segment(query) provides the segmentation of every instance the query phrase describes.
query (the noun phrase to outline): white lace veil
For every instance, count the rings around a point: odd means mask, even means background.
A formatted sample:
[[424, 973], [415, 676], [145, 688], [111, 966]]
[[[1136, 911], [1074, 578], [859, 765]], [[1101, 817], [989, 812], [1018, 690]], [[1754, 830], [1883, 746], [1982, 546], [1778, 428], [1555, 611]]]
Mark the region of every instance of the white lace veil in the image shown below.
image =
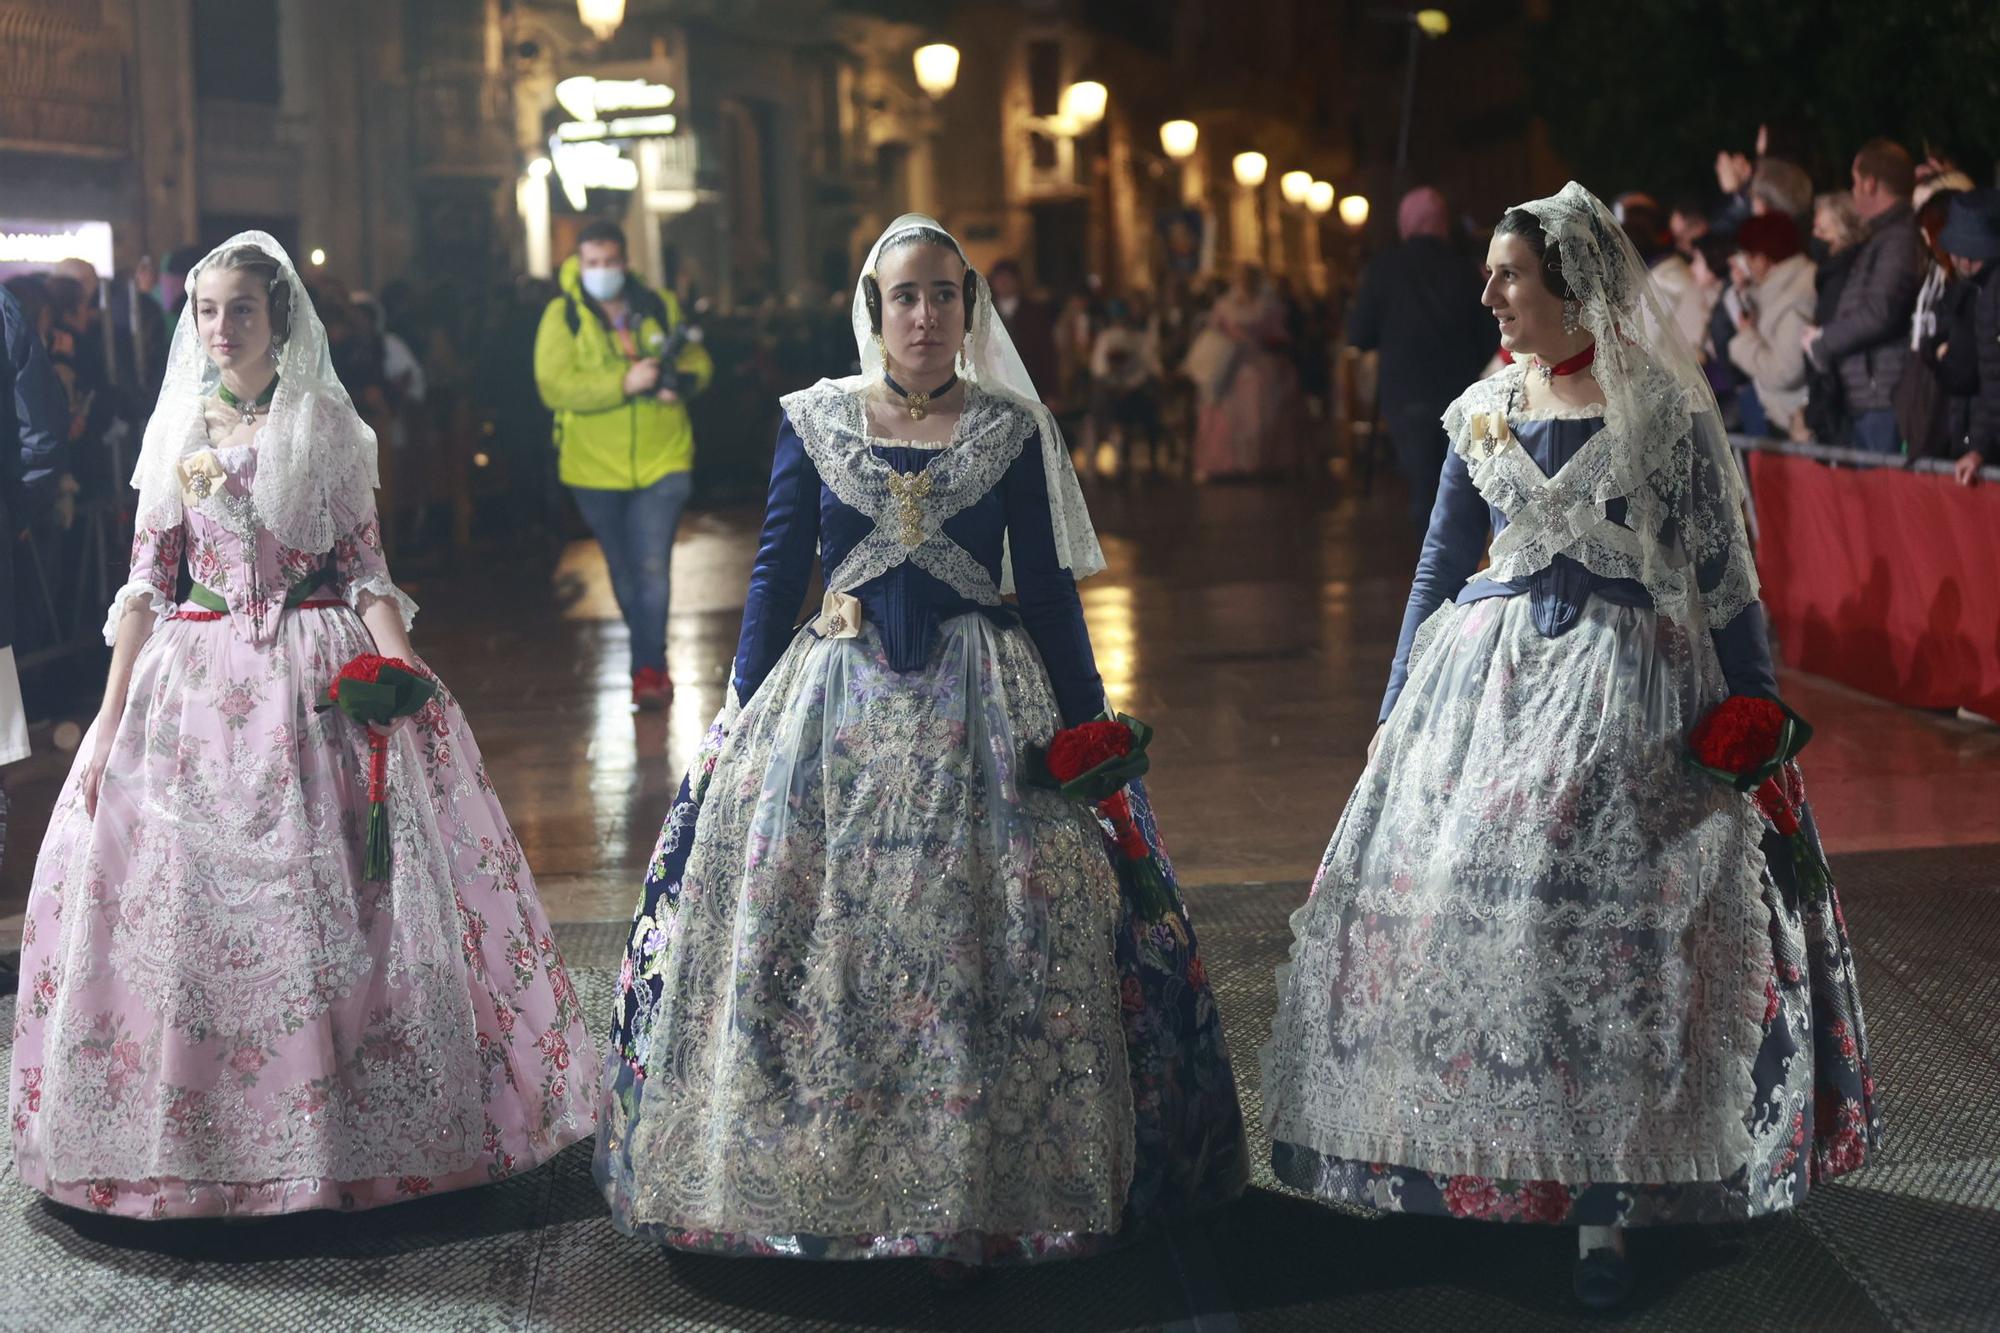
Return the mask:
[[209, 446], [202, 403], [218, 389], [221, 374], [203, 351], [196, 329], [195, 292], [202, 271], [228, 252], [244, 247], [260, 251], [278, 265], [271, 290], [288, 289], [288, 333], [276, 344], [277, 389], [259, 436], [252, 498], [260, 524], [287, 547], [315, 554], [331, 550], [339, 523], [365, 513], [377, 484], [376, 440], [334, 372], [327, 333], [288, 255], [274, 238], [259, 230], [234, 235], [191, 269], [186, 280], [188, 296], [172, 340], [163, 387], [148, 425], [131, 485], [139, 491], [137, 524], [159, 532], [178, 527], [184, 518], [178, 464], [186, 456]]
[[[1518, 206], [1541, 222], [1546, 248], [1544, 263], [1559, 274], [1577, 303], [1576, 319], [1597, 341], [1593, 373], [1606, 399], [1605, 419], [1616, 445], [1568, 484], [1588, 489], [1575, 496], [1566, 522], [1547, 508], [1515, 533], [1516, 517], [1492, 545], [1493, 577], [1525, 576], [1565, 553], [1602, 576], [1635, 579], [1648, 589], [1660, 614], [1683, 624], [1722, 628], [1757, 597], [1758, 585], [1744, 518], [1745, 487], [1710, 386], [1638, 253], [1609, 208], [1573, 181], [1556, 195]], [[1623, 534], [1608, 528], [1585, 512], [1618, 497], [1627, 502]]]
[[[1105, 563], [1064, 438], [1052, 413], [1044, 404], [995, 307], [985, 275], [974, 272], [975, 302], [969, 334], [957, 368], [961, 378], [989, 393], [1012, 401], [1033, 416], [1039, 433], [1054, 542], [1059, 561], [1078, 581], [1102, 570]], [[857, 279], [851, 317], [862, 368], [861, 374], [828, 382], [850, 393], [882, 380], [885, 373], [883, 353], [875, 338], [862, 279], [875, 274], [883, 252], [900, 236], [927, 229], [946, 236], [964, 261], [964, 250], [934, 218], [914, 212], [895, 219], [875, 242]], [[1003, 570], [1002, 591], [1013, 592], [1010, 559]]]

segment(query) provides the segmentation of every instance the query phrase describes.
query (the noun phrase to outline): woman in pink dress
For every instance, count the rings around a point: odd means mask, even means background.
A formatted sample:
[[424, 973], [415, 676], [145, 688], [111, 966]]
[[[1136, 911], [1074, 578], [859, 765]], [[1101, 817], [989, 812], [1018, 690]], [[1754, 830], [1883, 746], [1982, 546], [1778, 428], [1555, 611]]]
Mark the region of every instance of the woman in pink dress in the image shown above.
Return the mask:
[[[376, 651], [416, 663], [406, 631], [415, 606], [389, 581], [374, 503], [377, 446], [332, 370], [325, 333], [287, 256], [270, 236], [250, 231], [214, 251], [195, 271], [134, 482], [139, 495], [131, 580], [113, 600], [106, 632], [115, 649], [104, 704], [58, 801], [36, 869], [25, 928], [10, 1099], [15, 1166], [27, 1184], [63, 1204], [134, 1218], [267, 1215], [317, 1208], [359, 1209], [504, 1178], [591, 1134], [594, 1048], [527, 868], [457, 705], [446, 691], [390, 732], [387, 767], [391, 868], [386, 880], [364, 879], [370, 741], [363, 727], [318, 705], [344, 663]], [[194, 586], [175, 604], [182, 564]]]
[[1215, 303], [1196, 349], [1191, 349], [1188, 371], [1195, 380], [1200, 403], [1194, 448], [1193, 475], [1197, 484], [1219, 477], [1269, 475], [1293, 471], [1300, 451], [1301, 402], [1296, 370], [1289, 354], [1290, 337], [1284, 305], [1255, 266], [1246, 266], [1230, 289]]

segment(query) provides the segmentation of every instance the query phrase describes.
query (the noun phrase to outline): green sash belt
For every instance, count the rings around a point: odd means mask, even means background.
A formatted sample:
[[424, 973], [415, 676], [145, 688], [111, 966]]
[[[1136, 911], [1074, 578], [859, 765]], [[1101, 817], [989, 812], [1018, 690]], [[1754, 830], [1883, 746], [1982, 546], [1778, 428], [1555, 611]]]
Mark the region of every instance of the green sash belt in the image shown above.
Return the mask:
[[[322, 566], [319, 570], [291, 588], [283, 604], [288, 608], [296, 608], [332, 582], [334, 575], [330, 568]], [[227, 614], [230, 609], [226, 599], [196, 582], [190, 590], [187, 601], [207, 611]]]

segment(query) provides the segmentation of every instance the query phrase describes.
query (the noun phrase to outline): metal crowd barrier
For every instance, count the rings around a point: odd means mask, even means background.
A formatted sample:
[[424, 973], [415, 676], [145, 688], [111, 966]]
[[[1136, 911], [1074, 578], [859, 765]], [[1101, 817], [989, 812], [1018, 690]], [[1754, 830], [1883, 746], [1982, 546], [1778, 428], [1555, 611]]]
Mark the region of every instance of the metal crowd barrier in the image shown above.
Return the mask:
[[[1843, 447], [1732, 434], [1727, 438], [1741, 457], [1757, 451], [1803, 457], [1836, 465], [1863, 468], [1893, 468], [1910, 472], [1949, 475], [1954, 472], [1955, 460], [1943, 458], [1909, 458], [1900, 454], [1883, 454]], [[1981, 467], [1977, 475], [1982, 482], [2000, 483], [2000, 464]]]

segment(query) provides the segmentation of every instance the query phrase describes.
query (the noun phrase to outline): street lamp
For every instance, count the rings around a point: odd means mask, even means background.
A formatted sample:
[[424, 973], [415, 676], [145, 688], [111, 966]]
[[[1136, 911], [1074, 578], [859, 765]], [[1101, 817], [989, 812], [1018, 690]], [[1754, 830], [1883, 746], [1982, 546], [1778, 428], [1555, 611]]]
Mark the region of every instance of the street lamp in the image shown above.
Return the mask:
[[1092, 81], [1081, 81], [1067, 86], [1061, 95], [1058, 105], [1058, 116], [1066, 125], [1073, 126], [1077, 136], [1087, 133], [1104, 119], [1108, 102], [1108, 91], [1103, 83]]
[[1339, 199], [1339, 214], [1343, 222], [1352, 229], [1358, 230], [1365, 225], [1370, 215], [1370, 203], [1365, 196], [1350, 194]]
[[1315, 181], [1310, 173], [1302, 170], [1293, 170], [1283, 174], [1280, 179], [1280, 187], [1282, 195], [1286, 202], [1296, 207], [1306, 205]]
[[1198, 126], [1194, 122], [1186, 120], [1170, 120], [1160, 126], [1159, 135], [1163, 150], [1169, 158], [1179, 161], [1184, 161], [1193, 155], [1196, 150], [1199, 138]]
[[1232, 169], [1237, 183], [1245, 189], [1254, 189], [1264, 184], [1268, 171], [1268, 158], [1260, 152], [1250, 151], [1236, 154], [1232, 160]]
[[581, 21], [600, 42], [610, 40], [624, 20], [626, 5], [624, 0], [577, 0], [578, 15]]
[[1394, 168], [1394, 192], [1400, 192], [1406, 179], [1409, 135], [1413, 117], [1418, 57], [1421, 41], [1425, 38], [1437, 39], [1450, 31], [1450, 17], [1444, 10], [1432, 8], [1412, 12], [1398, 9], [1377, 8], [1371, 12], [1375, 18], [1406, 24], [1408, 35], [1404, 95]]
[[955, 87], [960, 64], [960, 52], [956, 47], [945, 43], [933, 43], [917, 48], [913, 57], [916, 81], [926, 94], [934, 100], [940, 100]]
[[1324, 215], [1334, 208], [1336, 196], [1336, 189], [1330, 182], [1314, 180], [1310, 183], [1306, 200], [1307, 207], [1314, 215]]

